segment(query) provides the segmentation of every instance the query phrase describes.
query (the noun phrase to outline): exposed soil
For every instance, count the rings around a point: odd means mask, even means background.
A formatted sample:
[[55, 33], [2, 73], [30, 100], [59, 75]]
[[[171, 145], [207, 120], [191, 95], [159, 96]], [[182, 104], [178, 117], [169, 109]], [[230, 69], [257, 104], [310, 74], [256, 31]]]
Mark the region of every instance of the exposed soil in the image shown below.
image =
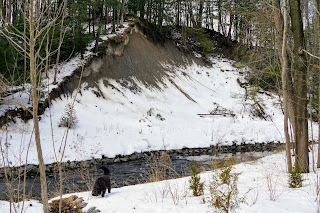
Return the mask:
[[[137, 25], [131, 32], [128, 44], [124, 47], [123, 56], [106, 55], [93, 59], [92, 63], [84, 72], [86, 77], [83, 78], [83, 82], [89, 83], [88, 87], [95, 86], [97, 81], [100, 79], [104, 79], [105, 86], [110, 86], [108, 80], [109, 79], [115, 79], [124, 86], [134, 91], [139, 92], [139, 88], [133, 80], [134, 78], [145, 85], [145, 86], [160, 89], [160, 85], [164, 85], [164, 79], [169, 78], [169, 73], [174, 75], [173, 71], [168, 67], [173, 66], [187, 67], [186, 66], [193, 62], [203, 65], [205, 65], [203, 60], [196, 58], [192, 55], [180, 51], [174, 44], [169, 41], [162, 43], [155, 43], [147, 39]], [[164, 68], [163, 64], [170, 65]]]
[[[165, 85], [163, 80], [170, 78], [169, 75], [174, 75], [174, 71], [169, 66], [175, 66], [185, 67], [192, 62], [204, 66], [209, 64], [202, 58], [196, 58], [193, 54], [191, 50], [187, 51], [177, 47], [174, 41], [168, 39], [164, 34], [159, 32], [156, 28], [144, 21], [135, 21], [125, 33], [123, 37], [116, 37], [107, 41], [99, 46], [97, 54], [89, 59], [84, 68], [82, 82], [87, 82], [89, 87], [96, 87], [99, 91], [98, 81], [103, 78], [105, 86], [109, 86], [113, 87], [107, 79], [113, 79], [119, 82], [123, 86], [138, 93], [140, 89], [133, 79], [137, 80], [146, 86], [158, 89]], [[57, 88], [50, 93], [50, 99], [53, 100], [63, 95], [67, 95], [71, 93], [77, 88], [80, 78], [82, 70], [82, 66], [80, 65], [74, 72], [72, 76], [65, 77], [64, 81], [59, 84]], [[26, 121], [32, 118], [31, 113], [21, 108], [8, 111], [4, 116], [0, 117], [0, 127], [9, 122], [14, 120], [13, 117], [19, 117], [23, 120]], [[43, 103], [39, 104], [39, 115], [41, 115], [49, 105], [48, 100]], [[97, 97], [103, 93], [96, 93]], [[164, 63], [168, 66], [163, 66]]]

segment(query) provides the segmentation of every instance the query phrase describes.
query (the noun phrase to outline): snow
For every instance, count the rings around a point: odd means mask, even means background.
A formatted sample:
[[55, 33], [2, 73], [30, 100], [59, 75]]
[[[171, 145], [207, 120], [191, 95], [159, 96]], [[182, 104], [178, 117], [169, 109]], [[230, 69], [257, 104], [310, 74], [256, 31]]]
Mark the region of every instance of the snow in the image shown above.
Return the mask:
[[[83, 59], [81, 59], [81, 55], [79, 53], [77, 54], [69, 60], [62, 62], [58, 65], [58, 70], [56, 80], [58, 83], [63, 81], [65, 77], [72, 75], [75, 70], [85, 64], [90, 57], [94, 55], [93, 50], [96, 41], [92, 41], [87, 45], [86, 50], [83, 55]], [[21, 106], [28, 107], [32, 107], [32, 102], [29, 96], [31, 93], [31, 87], [30, 83], [26, 83], [24, 86], [25, 89], [23, 90], [8, 96], [3, 101], [5, 104], [0, 105], [0, 116], [3, 116], [7, 110], [10, 110], [20, 108]], [[52, 91], [52, 89], [56, 88], [59, 84], [53, 84], [54, 75], [55, 71], [55, 65], [48, 72], [48, 78], [45, 77], [45, 74], [43, 74], [43, 77], [41, 89], [43, 93], [43, 97], [39, 101], [44, 101], [47, 97], [47, 93]], [[129, 23], [125, 21], [122, 28], [117, 28], [115, 33], [111, 33], [111, 24], [106, 25], [107, 30], [106, 31], [107, 35], [101, 35], [100, 38], [104, 41], [108, 39], [119, 35], [123, 35], [124, 31], [129, 27]], [[14, 87], [12, 89], [20, 89], [23, 87]], [[89, 29], [90, 28], [86, 27], [88, 33]]]
[[[81, 85], [81, 94], [77, 94], [75, 104], [75, 113], [79, 121], [76, 126], [69, 129], [63, 161], [84, 160], [95, 158], [99, 158], [103, 155], [113, 157], [119, 154], [124, 155], [143, 151], [165, 149], [177, 149], [185, 147], [205, 147], [218, 144], [247, 143], [277, 141], [283, 141], [283, 117], [280, 107], [278, 97], [271, 94], [258, 94], [257, 96], [266, 113], [271, 119], [264, 120], [251, 114], [253, 101], [245, 97], [245, 89], [240, 87], [236, 78], [243, 78], [240, 71], [232, 66], [234, 62], [220, 58], [212, 58], [213, 67], [202, 67], [196, 64], [191, 65], [186, 68], [178, 67], [169, 67], [175, 71], [171, 78], [175, 84], [172, 84], [170, 80], [164, 79], [165, 85], [159, 90], [147, 88], [141, 83], [136, 81], [142, 92], [138, 93], [122, 87], [120, 83], [111, 79], [107, 79], [113, 88], [104, 86], [102, 78], [98, 81], [99, 89], [105, 97], [98, 97], [93, 93], [97, 88], [84, 89], [86, 84]], [[56, 161], [55, 154], [59, 156], [62, 151], [63, 145], [66, 138], [66, 128], [58, 127], [59, 121], [64, 112], [65, 105], [74, 101], [75, 93], [71, 96], [63, 96], [59, 99], [52, 101], [52, 106], [41, 116], [40, 125], [40, 133], [45, 163], [51, 163]], [[20, 165], [20, 158], [14, 158], [19, 152], [23, 159], [27, 149], [33, 124], [31, 120], [26, 123], [16, 118], [16, 123], [8, 126], [7, 132], [2, 131], [2, 139], [8, 134], [7, 140], [9, 144], [8, 155], [13, 165]], [[228, 112], [232, 112], [235, 116], [210, 115], [202, 117], [197, 114], [206, 114], [218, 107]], [[28, 163], [37, 164], [37, 157], [34, 143], [30, 145]]]
[[[266, 113], [266, 120], [252, 115], [254, 101], [247, 97], [246, 90], [238, 85], [237, 79], [243, 80], [243, 70], [235, 67], [233, 61], [221, 58], [211, 58], [212, 67], [204, 67], [194, 64], [187, 67], [170, 67], [175, 73], [170, 79], [162, 79], [165, 83], [160, 90], [145, 87], [141, 82], [135, 81], [141, 89], [139, 93], [124, 88], [118, 81], [107, 79], [113, 88], [104, 86], [102, 78], [97, 84], [104, 97], [96, 97], [97, 88], [88, 88], [84, 82], [81, 86], [81, 93], [64, 96], [52, 101], [52, 105], [40, 118], [40, 134], [45, 164], [56, 162], [62, 155], [62, 161], [85, 160], [102, 156], [113, 157], [119, 154], [124, 155], [143, 151], [165, 149], [177, 149], [185, 147], [207, 147], [211, 145], [219, 145], [276, 141], [283, 141], [283, 118], [279, 98], [273, 94], [263, 93], [256, 96]], [[245, 195], [247, 204], [242, 204], [238, 212], [316, 212], [318, 205], [316, 200], [319, 180], [316, 173], [304, 174], [303, 188], [289, 189], [288, 186], [284, 152], [268, 156], [254, 162], [241, 163], [233, 167], [233, 171], [240, 173], [238, 184], [240, 195]], [[213, 212], [209, 204], [210, 194], [208, 189], [211, 177], [215, 171], [201, 173], [201, 179], [205, 181], [205, 195], [201, 197], [193, 197], [189, 188], [189, 177], [112, 189], [112, 193], [103, 198], [91, 196], [90, 192], [76, 193], [89, 203], [85, 210], [95, 206], [103, 212]], [[28, 150], [28, 163], [38, 164], [35, 145], [31, 139], [33, 124], [31, 120], [25, 123], [16, 117], [15, 122], [0, 131], [0, 139], [3, 143], [3, 156], [0, 161], [2, 165], [16, 166], [26, 163], [24, 159]], [[76, 115], [79, 121], [67, 134], [66, 128], [58, 127], [58, 122], [63, 114], [66, 104], [74, 102]], [[69, 61], [59, 65], [58, 83], [66, 76], [71, 75], [73, 71], [83, 63], [78, 56]], [[30, 200], [25, 202], [23, 212], [42, 212], [39, 201]], [[210, 115], [201, 117], [197, 114], [207, 114], [216, 108], [236, 116]], [[15, 99], [28, 107], [28, 96], [26, 92], [17, 94]], [[0, 200], [0, 212], [10, 212], [10, 203]], [[49, 85], [49, 90], [55, 87], [52, 83], [52, 69], [49, 83], [45, 81], [44, 85]], [[1, 114], [7, 109], [0, 108]], [[315, 124], [313, 131], [317, 132]], [[14, 108], [16, 104], [8, 106]], [[88, 49], [93, 47], [93, 42]], [[2, 159], [8, 159], [5, 163]], [[90, 54], [88, 50], [86, 57]]]
[[[234, 62], [223, 58], [211, 58], [212, 67], [203, 67], [194, 63], [187, 67], [170, 67], [175, 73], [170, 79], [162, 79], [165, 83], [160, 90], [145, 87], [142, 83], [135, 80], [142, 92], [138, 93], [124, 87], [118, 82], [112, 79], [108, 79], [109, 84], [114, 87], [106, 87], [101, 79], [97, 82], [104, 97], [97, 97], [93, 91], [97, 91], [97, 88], [86, 88], [86, 83], [81, 84], [81, 93], [64, 96], [52, 101], [52, 106], [41, 117], [40, 124], [40, 134], [45, 164], [56, 162], [56, 156], [60, 159], [63, 152], [62, 161], [87, 160], [93, 158], [99, 158], [103, 155], [109, 157], [113, 157], [119, 154], [124, 155], [150, 150], [190, 148], [199, 147], [208, 147], [212, 145], [228, 145], [245, 142], [249, 143], [277, 141], [283, 142], [283, 116], [279, 102], [279, 98], [272, 94], [262, 94], [258, 93], [256, 97], [266, 113], [266, 120], [253, 116], [251, 112], [254, 101], [247, 98], [245, 89], [239, 86], [237, 79], [243, 79], [242, 71], [233, 66]], [[11, 166], [17, 166], [25, 162], [20, 160], [25, 158], [33, 127], [32, 119], [26, 123], [16, 118], [16, 123], [9, 125], [6, 131], [1, 131], [1, 140], [6, 139], [8, 146], [6, 154], [10, 160]], [[67, 136], [67, 128], [57, 127], [67, 103], [72, 104], [76, 95], [75, 114], [79, 121], [76, 126], [70, 129]], [[38, 164], [35, 144], [31, 142], [28, 159], [28, 163]], [[207, 114], [217, 108], [236, 115], [234, 116], [212, 115], [202, 117], [197, 114]], [[65, 152], [62, 151], [66, 142]], [[317, 131], [316, 124], [313, 131]], [[168, 67], [168, 63], [162, 65]]]
[[[273, 154], [255, 161], [238, 164], [233, 166], [232, 172], [240, 173], [237, 184], [239, 191], [239, 197], [244, 196], [246, 203], [241, 204], [239, 209], [234, 212], [245, 213], [256, 213], [281, 212], [286, 213], [317, 212], [319, 203], [317, 191], [319, 187], [319, 176], [315, 173], [303, 174], [303, 187], [294, 189], [288, 187], [288, 176], [286, 169], [285, 153], [282, 152]], [[189, 177], [124, 187], [120, 188], [113, 188], [110, 193], [103, 197], [93, 197], [90, 192], [75, 193], [78, 197], [82, 197], [88, 205], [83, 210], [85, 211], [94, 206], [102, 212], [117, 212], [121, 213], [128, 212], [152, 212], [157, 213], [168, 212], [177, 213], [184, 212], [188, 213], [201, 212], [213, 212], [214, 210], [210, 203], [211, 195], [209, 191], [210, 181], [212, 180], [212, 176], [218, 172], [218, 169], [213, 171], [200, 173], [201, 181], [205, 181], [204, 195], [199, 197], [193, 197], [192, 192], [189, 188]], [[41, 205], [38, 201], [30, 200], [25, 205], [25, 213], [41, 212]], [[10, 202], [0, 201], [0, 212], [8, 212]], [[64, 195], [65, 198], [71, 195]], [[28, 206], [31, 202], [32, 207]]]

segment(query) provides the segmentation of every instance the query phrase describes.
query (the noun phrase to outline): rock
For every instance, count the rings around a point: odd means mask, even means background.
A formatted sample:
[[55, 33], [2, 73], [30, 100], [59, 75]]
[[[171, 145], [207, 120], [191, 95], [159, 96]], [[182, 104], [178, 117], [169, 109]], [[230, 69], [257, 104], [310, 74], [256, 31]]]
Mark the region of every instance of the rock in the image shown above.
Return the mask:
[[71, 162], [69, 167], [72, 169], [75, 169], [77, 166], [75, 162]]
[[125, 157], [119, 158], [121, 162], [127, 162], [128, 161], [128, 157], [124, 156]]
[[113, 159], [111, 158], [104, 158], [103, 160], [102, 158], [101, 164], [108, 164], [113, 163]]
[[97, 207], [91, 207], [91, 209], [90, 207], [86, 213], [98, 213], [101, 211], [95, 208]]
[[129, 160], [137, 160], [138, 159], [138, 155], [137, 157], [136, 153], [133, 154], [129, 156]]
[[116, 163], [120, 162], [120, 158], [116, 158], [112, 161], [115, 163]]
[[75, 199], [74, 202], [76, 203], [80, 203], [84, 201], [83, 198], [80, 197], [79, 199], [79, 197]]
[[85, 207], [89, 204], [88, 203], [82, 202], [81, 203], [79, 206], [79, 208], [83, 209]]

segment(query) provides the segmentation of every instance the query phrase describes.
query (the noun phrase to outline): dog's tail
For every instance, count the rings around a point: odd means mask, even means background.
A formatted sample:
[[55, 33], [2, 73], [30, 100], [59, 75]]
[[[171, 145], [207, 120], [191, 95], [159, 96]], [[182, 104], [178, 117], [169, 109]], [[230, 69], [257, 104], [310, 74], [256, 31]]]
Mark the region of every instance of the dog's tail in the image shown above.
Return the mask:
[[104, 175], [110, 175], [110, 171], [107, 167], [103, 166], [101, 166], [100, 169], [104, 171]]

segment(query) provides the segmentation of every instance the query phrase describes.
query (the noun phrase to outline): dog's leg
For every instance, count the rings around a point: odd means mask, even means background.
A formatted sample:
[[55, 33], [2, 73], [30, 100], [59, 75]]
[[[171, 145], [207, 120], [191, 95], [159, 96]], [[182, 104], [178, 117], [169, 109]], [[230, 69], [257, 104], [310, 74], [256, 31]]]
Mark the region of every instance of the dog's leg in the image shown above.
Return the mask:
[[111, 186], [108, 186], [108, 193], [111, 193]]
[[104, 197], [106, 190], [102, 190], [101, 196]]

